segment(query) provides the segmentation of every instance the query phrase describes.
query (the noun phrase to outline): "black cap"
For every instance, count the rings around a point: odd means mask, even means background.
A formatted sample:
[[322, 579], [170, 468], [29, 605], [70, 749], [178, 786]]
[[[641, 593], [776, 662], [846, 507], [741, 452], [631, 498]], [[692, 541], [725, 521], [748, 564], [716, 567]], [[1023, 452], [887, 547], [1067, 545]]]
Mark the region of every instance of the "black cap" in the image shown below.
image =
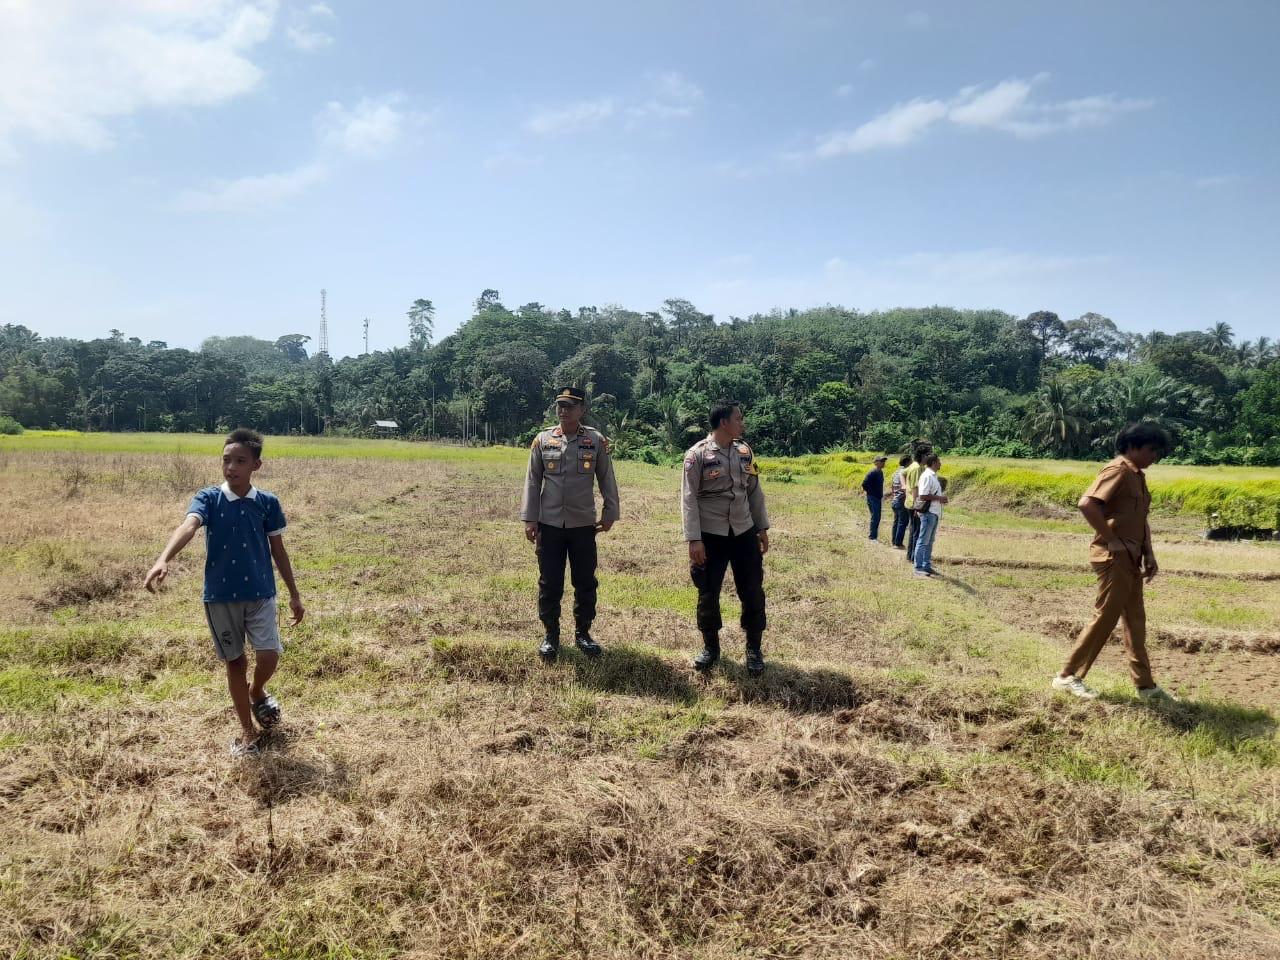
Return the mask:
[[873, 462], [887, 462], [888, 457], [884, 455], [879, 455], [874, 458]]
[[581, 389], [574, 387], [566, 386], [558, 389], [555, 399], [557, 403], [563, 401], [579, 403], [585, 403], [585, 394]]

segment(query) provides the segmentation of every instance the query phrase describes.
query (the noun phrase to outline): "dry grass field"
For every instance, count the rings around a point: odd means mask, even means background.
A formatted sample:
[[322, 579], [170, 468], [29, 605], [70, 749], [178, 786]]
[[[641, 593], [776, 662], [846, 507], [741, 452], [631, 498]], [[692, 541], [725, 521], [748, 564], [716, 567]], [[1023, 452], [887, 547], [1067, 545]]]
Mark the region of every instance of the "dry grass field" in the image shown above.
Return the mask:
[[1054, 696], [1046, 686], [1092, 602], [1083, 526], [1067, 517], [1018, 516], [958, 497], [938, 536], [939, 581], [913, 581], [900, 553], [867, 542], [859, 499], [815, 477], [768, 485], [774, 546], [766, 561], [769, 671], [757, 681], [740, 670], [741, 632], [725, 629], [730, 660], [708, 680], [687, 667], [696, 639], [673, 469], [621, 463], [623, 519], [601, 542], [600, 661], [567, 652], [554, 668], [536, 662], [535, 560], [515, 518], [524, 451], [269, 442], [259, 485], [281, 495], [308, 619], [284, 634], [287, 650], [275, 685], [286, 719], [263, 756], [235, 762], [226, 753], [235, 724], [199, 607], [202, 539], [193, 542], [159, 597], [139, 590], [141, 578], [197, 487], [218, 481], [218, 438], [77, 443], [0, 442], [0, 954], [17, 958], [699, 958], [1259, 958], [1280, 956], [1280, 544], [1206, 544], [1179, 518], [1156, 518], [1163, 573], [1148, 593], [1156, 675], [1187, 699], [1162, 709], [1136, 701], [1111, 647], [1090, 679], [1105, 695], [1091, 704]]

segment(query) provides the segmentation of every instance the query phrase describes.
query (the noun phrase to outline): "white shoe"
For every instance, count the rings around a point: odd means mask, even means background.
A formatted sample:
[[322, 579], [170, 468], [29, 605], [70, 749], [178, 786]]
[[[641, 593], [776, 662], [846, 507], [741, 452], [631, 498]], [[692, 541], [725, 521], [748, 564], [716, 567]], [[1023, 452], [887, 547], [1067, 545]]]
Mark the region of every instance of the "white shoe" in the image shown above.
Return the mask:
[[927, 578], [931, 575], [927, 571], [918, 569], [914, 569], [913, 576], [917, 578]]
[[1140, 698], [1146, 700], [1152, 700], [1168, 702], [1178, 702], [1179, 698], [1156, 685], [1150, 688], [1138, 688], [1137, 693]]
[[1055, 676], [1052, 681], [1052, 689], [1067, 692], [1083, 699], [1097, 699], [1098, 693], [1085, 685], [1082, 680], [1073, 676], [1069, 677]]

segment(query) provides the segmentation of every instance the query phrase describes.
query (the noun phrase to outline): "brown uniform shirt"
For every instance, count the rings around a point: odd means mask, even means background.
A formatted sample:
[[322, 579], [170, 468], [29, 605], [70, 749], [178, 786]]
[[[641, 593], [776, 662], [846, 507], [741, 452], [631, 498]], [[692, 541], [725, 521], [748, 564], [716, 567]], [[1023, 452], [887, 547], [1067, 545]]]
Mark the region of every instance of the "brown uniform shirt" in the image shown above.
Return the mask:
[[711, 434], [688, 449], [684, 461], [681, 490], [683, 534], [686, 541], [701, 541], [704, 533], [723, 536], [741, 534], [754, 528], [758, 530], [768, 529], [769, 523], [765, 500], [753, 454], [749, 446], [738, 438], [722, 449]]
[[580, 426], [575, 436], [566, 437], [559, 426], [540, 432], [532, 442], [520, 515], [521, 519], [563, 528], [593, 526], [596, 522], [595, 486], [597, 482], [604, 502], [599, 519], [609, 522], [618, 521], [620, 513], [618, 490], [607, 442], [601, 433], [590, 427]]
[[[1145, 482], [1145, 474], [1123, 456], [1118, 456], [1104, 467], [1084, 495], [1102, 501], [1106, 524], [1123, 543], [1134, 562], [1138, 563], [1143, 553], [1146, 540], [1150, 495]], [[1092, 563], [1106, 562], [1111, 559], [1106, 537], [1095, 534], [1090, 546], [1089, 558]]]

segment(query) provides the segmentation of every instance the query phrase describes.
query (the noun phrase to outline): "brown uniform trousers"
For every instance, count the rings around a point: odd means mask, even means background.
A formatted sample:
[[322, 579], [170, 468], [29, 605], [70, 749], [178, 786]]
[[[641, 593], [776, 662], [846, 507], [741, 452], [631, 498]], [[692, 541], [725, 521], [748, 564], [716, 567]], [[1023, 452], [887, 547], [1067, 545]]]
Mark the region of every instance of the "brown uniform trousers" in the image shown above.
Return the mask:
[[1112, 633], [1118, 621], [1123, 623], [1123, 636], [1131, 674], [1136, 686], [1144, 689], [1154, 686], [1146, 645], [1146, 622], [1141, 568], [1128, 551], [1124, 550], [1114, 555], [1109, 561], [1091, 563], [1098, 577], [1098, 590], [1093, 621], [1082, 631], [1063, 671], [1083, 679]]

